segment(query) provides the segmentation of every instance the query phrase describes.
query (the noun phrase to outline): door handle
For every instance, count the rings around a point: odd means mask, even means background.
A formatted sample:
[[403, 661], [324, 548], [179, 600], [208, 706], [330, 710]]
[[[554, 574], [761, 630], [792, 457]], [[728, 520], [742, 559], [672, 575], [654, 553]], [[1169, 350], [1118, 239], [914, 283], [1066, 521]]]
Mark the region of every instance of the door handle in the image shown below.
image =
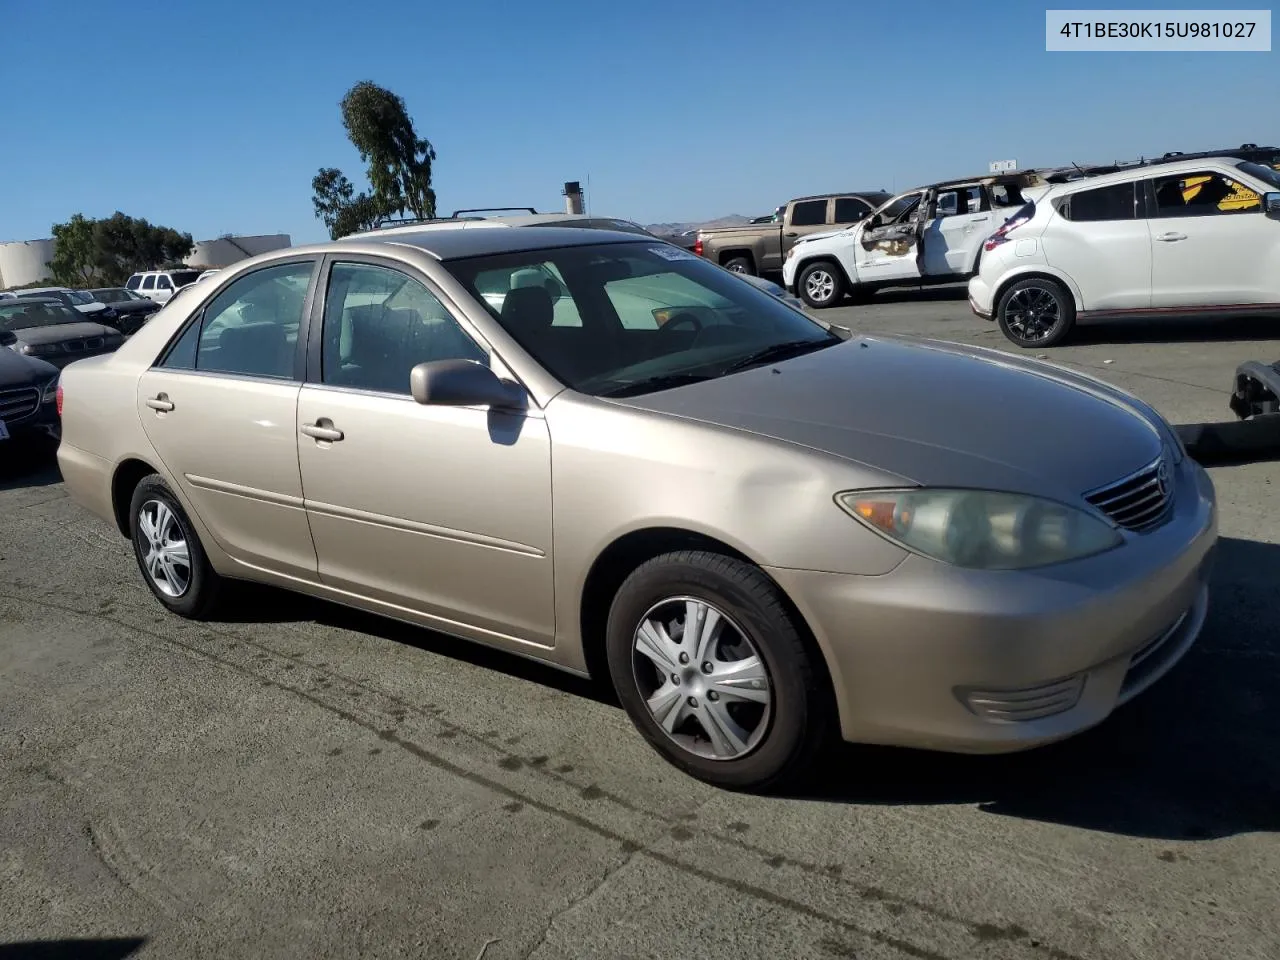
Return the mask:
[[154, 397], [146, 399], [145, 403], [150, 408], [161, 413], [174, 411], [176, 405], [170, 401], [166, 393], [161, 393]]
[[319, 441], [335, 442], [344, 439], [344, 433], [333, 426], [331, 421], [322, 419], [313, 424], [303, 424], [300, 429], [303, 434]]
[[1184, 234], [1175, 232], [1169, 232], [1156, 236], [1154, 239], [1165, 242], [1172, 242], [1186, 239], [1188, 237]]
[[785, 233], [785, 237], [792, 238], [799, 236], [798, 232], [789, 232]]

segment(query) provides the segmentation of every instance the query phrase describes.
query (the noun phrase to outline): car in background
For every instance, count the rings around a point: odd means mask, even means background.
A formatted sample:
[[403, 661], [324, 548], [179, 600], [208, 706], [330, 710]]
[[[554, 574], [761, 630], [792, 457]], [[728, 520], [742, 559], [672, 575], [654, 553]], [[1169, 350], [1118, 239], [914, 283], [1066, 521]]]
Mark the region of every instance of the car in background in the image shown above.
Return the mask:
[[980, 271], [969, 283], [969, 302], [977, 316], [996, 320], [1005, 337], [1022, 348], [1044, 348], [1061, 344], [1070, 336], [1077, 321], [1109, 318], [1280, 314], [1280, 171], [1270, 166], [1237, 159], [1210, 157], [1199, 159], [1171, 159], [1053, 185], [1039, 199], [1025, 205], [986, 241]]
[[77, 360], [112, 352], [124, 341], [123, 335], [114, 328], [90, 320], [58, 299], [48, 298], [40, 299], [22, 297], [0, 301], [0, 337], [4, 337], [5, 347], [26, 356], [36, 357], [60, 369]]
[[76, 310], [87, 319], [110, 325], [116, 321], [117, 315], [113, 308], [96, 298], [90, 292], [62, 287], [44, 287], [40, 288], [27, 288], [12, 292], [16, 298], [55, 299]]
[[140, 329], [162, 306], [155, 301], [122, 287], [90, 289], [84, 292], [109, 306], [117, 314], [117, 320], [112, 325], [126, 335], [131, 335]]
[[[1192, 647], [1205, 621], [1217, 517], [1213, 484], [1164, 419], [1142, 402], [1079, 372], [959, 344], [840, 334], [692, 253], [632, 232], [540, 228], [419, 231], [271, 251], [229, 268], [218, 283], [189, 288], [115, 354], [70, 365], [63, 373], [60, 467], [69, 494], [130, 540], [141, 577], [162, 608], [189, 619], [216, 616], [229, 579], [257, 580], [405, 620], [603, 680], [607, 676], [640, 734], [676, 768], [733, 789], [784, 787], [817, 759], [829, 732], [848, 740], [964, 752], [1012, 752], [1059, 740], [1095, 726], [1164, 676]], [[940, 402], [902, 402], [909, 383], [926, 384]], [[558, 313], [547, 278], [563, 286]]]
[[195, 282], [200, 278], [201, 271], [194, 269], [175, 269], [171, 270], [146, 271], [133, 274], [126, 282], [126, 288], [143, 296], [163, 304], [178, 290]]
[[869, 217], [843, 230], [826, 232], [800, 239], [788, 252], [783, 271], [784, 285], [813, 308], [837, 306], [847, 294], [862, 298], [884, 286], [944, 283], [965, 280], [976, 272], [986, 238], [1025, 203], [1023, 191], [1040, 181], [1034, 173], [1028, 172], [947, 180], [910, 190], [888, 200]]
[[764, 223], [703, 229], [699, 230], [692, 251], [733, 272], [760, 275], [780, 273], [787, 253], [803, 237], [861, 222], [890, 197], [885, 191], [853, 191], [846, 193], [819, 195], [791, 200]]
[[43, 434], [57, 438], [59, 421], [56, 406], [59, 369], [48, 362], [4, 348], [17, 341], [15, 334], [0, 328], [0, 462], [6, 458], [5, 446], [33, 435]]

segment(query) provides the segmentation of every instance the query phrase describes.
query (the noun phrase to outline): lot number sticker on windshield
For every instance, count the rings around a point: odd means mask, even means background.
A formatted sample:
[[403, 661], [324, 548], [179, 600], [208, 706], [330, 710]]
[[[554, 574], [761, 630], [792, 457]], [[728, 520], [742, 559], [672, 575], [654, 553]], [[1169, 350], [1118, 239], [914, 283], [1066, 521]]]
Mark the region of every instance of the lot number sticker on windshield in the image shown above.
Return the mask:
[[698, 260], [699, 258], [694, 254], [686, 250], [673, 246], [649, 248], [649, 251], [669, 261], [688, 260]]

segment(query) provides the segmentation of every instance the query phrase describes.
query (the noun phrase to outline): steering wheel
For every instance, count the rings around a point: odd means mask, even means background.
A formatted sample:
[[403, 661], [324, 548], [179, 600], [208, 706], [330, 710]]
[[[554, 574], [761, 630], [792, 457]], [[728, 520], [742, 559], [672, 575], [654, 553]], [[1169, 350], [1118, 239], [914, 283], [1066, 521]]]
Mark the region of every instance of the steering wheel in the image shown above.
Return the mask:
[[665, 333], [674, 329], [683, 324], [692, 326], [694, 335], [690, 342], [690, 346], [696, 343], [703, 330], [703, 325], [697, 316], [689, 312], [681, 312], [674, 315], [659, 328], [660, 333]]

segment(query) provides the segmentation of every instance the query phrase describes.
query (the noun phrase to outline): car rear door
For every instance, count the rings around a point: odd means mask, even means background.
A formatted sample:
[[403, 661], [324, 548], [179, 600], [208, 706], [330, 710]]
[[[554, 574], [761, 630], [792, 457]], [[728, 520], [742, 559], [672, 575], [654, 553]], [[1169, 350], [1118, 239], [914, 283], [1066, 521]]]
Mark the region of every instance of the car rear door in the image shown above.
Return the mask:
[[1152, 307], [1170, 308], [1277, 303], [1276, 269], [1280, 264], [1280, 223], [1264, 215], [1260, 192], [1219, 171], [1209, 170], [1150, 178], [1146, 184], [1152, 212]]
[[159, 360], [138, 382], [138, 416], [155, 450], [199, 518], [226, 554], [246, 565], [292, 577], [315, 580], [317, 563], [303, 503], [296, 424], [298, 399], [305, 362], [305, 317], [319, 262], [313, 256], [265, 266], [237, 278], [200, 309]]
[[933, 217], [927, 224], [924, 231], [924, 273], [929, 276], [963, 275], [971, 270], [982, 242], [993, 232], [996, 227], [988, 198], [981, 184], [946, 188], [939, 191], [934, 207]]
[[1085, 311], [1118, 311], [1148, 308], [1151, 304], [1152, 245], [1140, 181], [1127, 181], [1092, 188], [1076, 190], [1052, 201], [1056, 207], [1039, 240], [1047, 263], [1062, 272], [1077, 285]]
[[410, 396], [410, 372], [419, 362], [460, 358], [490, 364], [489, 352], [455, 315], [431, 280], [395, 261], [337, 254], [327, 259], [323, 292], [314, 305], [307, 381], [302, 390], [296, 418], [303, 489], [323, 583], [384, 604], [388, 612], [409, 611], [448, 630], [517, 650], [554, 645], [550, 437], [542, 411], [503, 412], [481, 407], [426, 406]]

